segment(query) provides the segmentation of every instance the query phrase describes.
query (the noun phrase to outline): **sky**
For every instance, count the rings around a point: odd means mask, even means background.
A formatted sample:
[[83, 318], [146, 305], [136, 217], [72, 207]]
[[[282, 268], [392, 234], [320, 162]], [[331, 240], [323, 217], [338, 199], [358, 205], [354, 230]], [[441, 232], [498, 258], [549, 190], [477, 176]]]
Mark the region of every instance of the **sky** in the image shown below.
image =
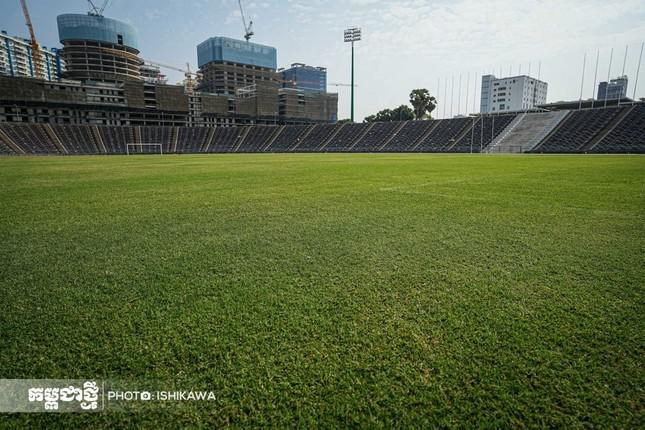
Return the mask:
[[[582, 85], [584, 99], [590, 98], [595, 91], [594, 80], [597, 51], [601, 51], [596, 81], [620, 75], [624, 69], [630, 80], [627, 96], [632, 97], [641, 44], [645, 39], [645, 0], [245, 0], [244, 5], [248, 16], [253, 20], [255, 35], [252, 41], [277, 47], [279, 68], [295, 62], [327, 67], [329, 82], [350, 83], [350, 47], [343, 42], [343, 29], [356, 26], [362, 28], [364, 39], [356, 44], [356, 116], [358, 120], [379, 110], [407, 103], [411, 89], [427, 87], [440, 103], [432, 116], [439, 118], [479, 111], [479, 87], [482, 74], [493, 73], [500, 77], [529, 73], [549, 83], [548, 102], [579, 99]], [[195, 70], [197, 61], [196, 45], [212, 36], [243, 37], [244, 32], [236, 0], [111, 0], [104, 16], [129, 22], [138, 28], [141, 57], [182, 68], [188, 61]], [[39, 43], [48, 47], [59, 47], [55, 16], [62, 13], [86, 13], [88, 8], [85, 0], [27, 0]], [[0, 28], [12, 35], [28, 37], [18, 0], [0, 0]], [[339, 118], [348, 118], [350, 109], [350, 88], [329, 86], [329, 91], [339, 92]], [[642, 64], [636, 95], [645, 98], [645, 68]], [[181, 73], [166, 71], [172, 84], [182, 80]], [[581, 79], [585, 52], [587, 56], [585, 80]], [[613, 60], [609, 69], [612, 48]]]

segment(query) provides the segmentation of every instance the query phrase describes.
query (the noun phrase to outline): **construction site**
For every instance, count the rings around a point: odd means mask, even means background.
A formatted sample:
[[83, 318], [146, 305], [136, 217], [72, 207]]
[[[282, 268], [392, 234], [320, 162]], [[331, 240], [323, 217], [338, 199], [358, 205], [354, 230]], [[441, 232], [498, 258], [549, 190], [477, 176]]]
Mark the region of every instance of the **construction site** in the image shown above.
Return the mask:
[[[146, 58], [139, 48], [137, 28], [130, 24], [106, 17], [107, 0], [100, 5], [88, 0], [89, 11], [85, 14], [62, 14], [57, 17], [58, 34], [62, 48], [45, 49], [39, 45], [26, 0], [20, 1], [30, 39], [17, 38], [1, 33], [0, 49], [0, 122], [109, 125], [122, 126], [225, 126], [263, 124], [309, 124], [337, 122], [338, 95], [327, 91], [326, 69], [295, 63], [290, 69], [277, 68], [277, 48], [250, 42], [254, 34], [252, 21], [247, 22], [242, 3], [238, 2], [244, 33], [243, 41], [216, 35], [197, 45], [198, 68], [195, 72], [188, 63], [183, 67], [166, 64]], [[171, 86], [162, 70], [181, 72], [184, 76], [183, 82]], [[306, 79], [310, 76], [293, 73], [294, 67], [310, 69], [324, 74], [323, 78], [316, 76], [315, 82]]]

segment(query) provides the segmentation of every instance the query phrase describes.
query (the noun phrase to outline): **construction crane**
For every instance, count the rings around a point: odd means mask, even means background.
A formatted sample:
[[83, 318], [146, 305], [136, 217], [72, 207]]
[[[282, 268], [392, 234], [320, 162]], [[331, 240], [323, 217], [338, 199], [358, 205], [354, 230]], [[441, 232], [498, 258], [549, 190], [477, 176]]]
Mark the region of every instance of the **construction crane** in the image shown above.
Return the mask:
[[90, 8], [89, 12], [88, 13], [89, 15], [98, 16], [103, 16], [104, 11], [108, 5], [110, 0], [104, 0], [103, 4], [101, 7], [97, 7], [92, 0], [87, 0], [89, 4]]
[[32, 71], [34, 78], [39, 78], [44, 75], [42, 67], [42, 56], [39, 44], [38, 44], [26, 2], [26, 0], [20, 0], [20, 1], [25, 19], [25, 21], [29, 31], [31, 40], [31, 51], [33, 67]]
[[201, 73], [197, 72], [192, 72], [190, 68], [190, 64], [186, 62], [186, 68], [184, 69], [170, 65], [154, 61], [148, 60], [144, 60], [145, 63], [151, 65], [160, 67], [184, 73], [185, 78], [184, 83], [185, 88], [187, 93], [192, 93], [197, 82], [201, 77]]
[[[276, 78], [275, 80], [280, 83], [284, 83], [289, 84], [294, 88], [296, 88], [298, 84], [298, 83], [303, 84], [314, 84], [318, 86], [319, 82], [311, 81], [306, 81], [294, 79], [288, 80], [284, 80]], [[351, 84], [340, 83], [336, 83], [332, 82], [333, 83], [327, 83], [328, 86], [343, 87], [351, 87]]]
[[192, 93], [196, 83], [201, 77], [201, 72], [192, 72], [190, 68], [190, 64], [186, 62], [186, 67], [185, 69], [151, 60], [141, 58], [131, 53], [125, 51], [104, 47], [99, 47], [100, 52], [120, 56], [126, 56], [130, 58], [135, 59], [145, 64], [151, 65], [184, 73], [185, 78], [184, 83], [187, 92]]
[[238, 0], [238, 2], [242, 19], [245, 33], [244, 37], [248, 43], [254, 34], [254, 33], [252, 29], [253, 25], [253, 20], [249, 21], [249, 25], [247, 27], [246, 20], [241, 0]]

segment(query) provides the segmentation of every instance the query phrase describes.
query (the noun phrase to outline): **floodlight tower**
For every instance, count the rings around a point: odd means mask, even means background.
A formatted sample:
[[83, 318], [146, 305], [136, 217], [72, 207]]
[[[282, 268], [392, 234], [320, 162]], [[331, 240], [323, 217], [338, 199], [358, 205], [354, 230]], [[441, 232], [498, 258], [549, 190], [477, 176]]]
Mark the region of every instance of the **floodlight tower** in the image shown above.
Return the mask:
[[351, 122], [354, 123], [354, 86], [355, 88], [354, 79], [354, 42], [361, 41], [361, 29], [354, 27], [355, 28], [346, 29], [344, 32], [344, 42], [351, 43]]

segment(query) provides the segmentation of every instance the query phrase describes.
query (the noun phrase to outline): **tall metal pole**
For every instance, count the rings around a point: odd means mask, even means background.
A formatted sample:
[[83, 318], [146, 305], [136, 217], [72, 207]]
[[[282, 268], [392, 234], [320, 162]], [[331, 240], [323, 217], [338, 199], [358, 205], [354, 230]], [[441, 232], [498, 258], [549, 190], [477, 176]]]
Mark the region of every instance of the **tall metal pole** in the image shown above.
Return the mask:
[[457, 115], [460, 115], [461, 111], [461, 101], [462, 81], [462, 75], [460, 72], [459, 79], [458, 96], [457, 111]]
[[579, 102], [579, 110], [581, 109], [582, 103], [583, 92], [584, 84], [585, 72], [586, 64], [587, 54], [585, 51], [583, 62], [582, 77], [581, 82], [581, 86]]
[[611, 51], [609, 65], [608, 72], [608, 76], [606, 84], [604, 102], [604, 106], [606, 109], [607, 105], [608, 91], [609, 87], [611, 72], [612, 63], [613, 59], [613, 54], [614, 50], [612, 46]]
[[639, 77], [643, 53], [643, 49], [645, 46], [645, 42], [643, 42], [641, 46], [641, 48], [636, 76], [633, 94], [633, 104], [636, 100], [636, 96], [637, 88]]
[[466, 92], [465, 105], [466, 115], [468, 114], [467, 112], [468, 108], [469, 98], [470, 76], [470, 72], [468, 72], [467, 79], [467, 87]]
[[[625, 72], [626, 64], [628, 53], [628, 49], [629, 45], [626, 45], [624, 57], [623, 68], [622, 67], [621, 79], [624, 75], [625, 77]], [[622, 90], [618, 101], [618, 107], [619, 105], [620, 107], [623, 96], [622, 95]], [[625, 88], [625, 92], [626, 94], [626, 90]]]
[[454, 98], [454, 89], [455, 83], [454, 74], [451, 79], [451, 98], [450, 113], [451, 119], [453, 116]]
[[[476, 106], [477, 88], [477, 83], [478, 77], [476, 73], [474, 73], [474, 77], [475, 81], [474, 82], [473, 101], [473, 111], [472, 113], [474, 114], [476, 110]], [[481, 98], [481, 93], [480, 96]]]
[[344, 31], [344, 42], [351, 42], [351, 110], [350, 114], [351, 118], [351, 122], [353, 123], [355, 118], [354, 112], [355, 98], [355, 85], [354, 48], [354, 43], [361, 40], [362, 36], [362, 32], [360, 28], [349, 28]]
[[625, 50], [623, 66], [621, 76], [624, 76], [625, 74], [626, 64], [628, 53], [629, 44], [628, 46], [627, 44]]
[[449, 79], [445, 78], [444, 93], [444, 104], [443, 115], [443, 119], [447, 118], [446, 117], [446, 110], [447, 104], [446, 99], [447, 101], [447, 94], [448, 80]]
[[[440, 99], [441, 98], [440, 96], [441, 92], [440, 91], [441, 87], [440, 82], [440, 77], [439, 77], [437, 82], [439, 83], [437, 85], [436, 98]], [[441, 108], [437, 109], [437, 118], [440, 114], [440, 109]], [[443, 101], [442, 102], [443, 104]]]
[[592, 99], [591, 108], [595, 107], [594, 106], [596, 95], [595, 90], [596, 92], [597, 72], [598, 72], [599, 56], [600, 50], [598, 50], [597, 55], [595, 70], [592, 93]]
[[355, 98], [354, 89], [354, 42], [352, 39], [351, 46], [351, 122], [354, 123], [354, 96]]

